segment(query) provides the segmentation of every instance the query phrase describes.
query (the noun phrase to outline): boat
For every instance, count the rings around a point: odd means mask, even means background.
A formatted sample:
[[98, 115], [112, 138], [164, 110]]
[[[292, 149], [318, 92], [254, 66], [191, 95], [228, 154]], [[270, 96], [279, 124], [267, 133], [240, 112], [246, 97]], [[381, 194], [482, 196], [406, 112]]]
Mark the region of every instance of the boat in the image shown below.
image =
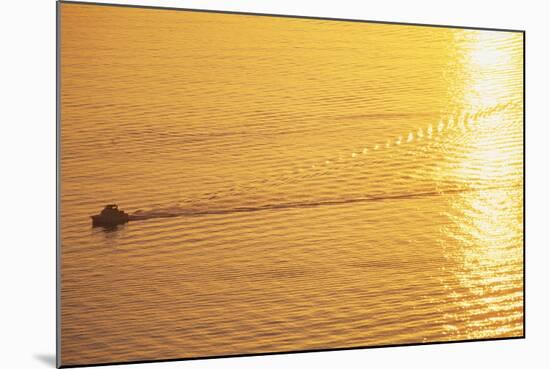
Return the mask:
[[118, 206], [115, 204], [109, 204], [97, 215], [92, 215], [92, 225], [97, 226], [112, 227], [118, 225], [123, 224], [129, 221], [129, 215], [123, 211], [118, 209]]

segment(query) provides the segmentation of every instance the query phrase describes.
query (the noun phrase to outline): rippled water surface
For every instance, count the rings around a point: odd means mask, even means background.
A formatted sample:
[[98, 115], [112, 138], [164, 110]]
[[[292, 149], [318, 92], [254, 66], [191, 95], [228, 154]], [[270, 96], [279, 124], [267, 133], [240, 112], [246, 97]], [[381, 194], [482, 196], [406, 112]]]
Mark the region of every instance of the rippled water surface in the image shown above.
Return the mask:
[[[61, 13], [61, 353], [63, 365], [362, 346], [523, 336], [523, 160], [522, 33], [487, 31], [62, 4]], [[115, 229], [92, 228], [89, 216], [112, 202], [139, 218]]]

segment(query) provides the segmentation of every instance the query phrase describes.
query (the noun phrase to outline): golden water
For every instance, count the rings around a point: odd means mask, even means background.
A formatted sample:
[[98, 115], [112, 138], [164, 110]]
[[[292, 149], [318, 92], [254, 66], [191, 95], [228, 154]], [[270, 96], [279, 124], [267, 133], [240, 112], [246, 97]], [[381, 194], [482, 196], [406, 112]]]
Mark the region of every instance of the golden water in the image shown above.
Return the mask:
[[[363, 346], [523, 336], [523, 202], [522, 33], [457, 29], [61, 4], [61, 356], [63, 365]], [[134, 221], [112, 230], [91, 227], [90, 217], [108, 203], [117, 203], [130, 214], [139, 211], [146, 220]]]

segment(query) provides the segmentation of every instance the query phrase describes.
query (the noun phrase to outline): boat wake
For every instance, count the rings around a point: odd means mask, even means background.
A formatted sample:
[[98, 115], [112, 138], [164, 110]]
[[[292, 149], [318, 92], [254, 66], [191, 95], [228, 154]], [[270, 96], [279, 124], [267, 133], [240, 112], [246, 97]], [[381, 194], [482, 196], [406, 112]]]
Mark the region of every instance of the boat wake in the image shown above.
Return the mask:
[[253, 206], [242, 206], [222, 208], [186, 207], [175, 206], [149, 210], [139, 210], [129, 215], [129, 221], [146, 220], [160, 218], [183, 217], [195, 217], [213, 215], [220, 215], [242, 213], [250, 213], [264, 211], [271, 211], [291, 209], [297, 209], [344, 205], [356, 203], [380, 201], [391, 201], [440, 196], [462, 193], [494, 190], [510, 188], [515, 186], [486, 186], [488, 187], [457, 188], [453, 189], [427, 191], [411, 193], [402, 193], [358, 196], [350, 198], [342, 198], [328, 199], [316, 201], [306, 201], [275, 203]]

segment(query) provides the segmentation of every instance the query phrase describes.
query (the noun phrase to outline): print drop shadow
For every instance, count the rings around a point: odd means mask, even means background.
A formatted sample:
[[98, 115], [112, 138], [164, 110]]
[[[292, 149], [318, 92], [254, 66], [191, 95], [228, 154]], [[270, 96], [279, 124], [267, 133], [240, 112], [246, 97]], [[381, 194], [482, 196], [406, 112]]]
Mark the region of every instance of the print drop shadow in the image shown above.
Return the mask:
[[37, 360], [45, 364], [50, 367], [56, 367], [56, 358], [55, 354], [34, 354], [33, 357]]

